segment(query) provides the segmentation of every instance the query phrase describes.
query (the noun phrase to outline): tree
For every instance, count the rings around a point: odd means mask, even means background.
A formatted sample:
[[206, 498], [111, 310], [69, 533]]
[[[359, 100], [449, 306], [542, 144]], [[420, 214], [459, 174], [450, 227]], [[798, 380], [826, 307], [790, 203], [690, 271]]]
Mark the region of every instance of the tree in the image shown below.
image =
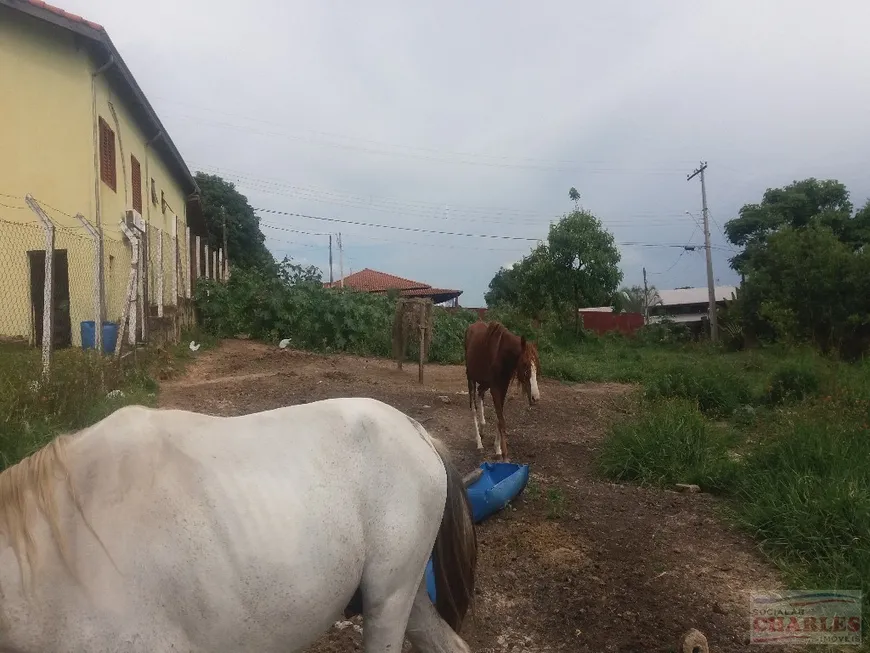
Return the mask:
[[508, 269], [500, 268], [491, 282], [486, 298], [488, 306], [511, 306], [533, 317], [545, 310], [556, 310], [565, 315], [573, 315], [571, 320], [579, 330], [579, 309], [585, 306], [610, 304], [622, 278], [619, 268], [620, 255], [612, 236], [594, 215], [586, 211], [576, 210], [562, 218], [558, 223], [551, 225], [546, 244], [540, 244], [518, 263]]
[[235, 189], [235, 185], [218, 176], [197, 172], [196, 179], [201, 191], [203, 212], [208, 232], [208, 244], [211, 251], [224, 245], [223, 227], [226, 220], [228, 259], [234, 267], [255, 267], [277, 271], [274, 258], [265, 246], [265, 237], [259, 228], [259, 219], [245, 197]]
[[322, 287], [322, 275], [321, 270], [317, 267], [312, 265], [304, 266], [295, 262], [289, 257], [285, 256], [281, 263], [278, 266], [278, 275], [287, 286], [306, 285], [310, 285], [316, 287]]
[[623, 277], [618, 265], [621, 257], [612, 236], [590, 212], [576, 210], [549, 227], [548, 245], [553, 274], [550, 291], [554, 306], [573, 309], [575, 328], [579, 331], [579, 309], [585, 306], [600, 306], [610, 302]]
[[569, 199], [574, 202], [575, 206], [575, 210], [579, 210], [579, 201], [581, 196], [575, 187], [571, 187], [569, 191]]
[[846, 186], [835, 180], [820, 180], [809, 178], [781, 188], [767, 189], [760, 203], [746, 204], [740, 209], [738, 217], [726, 222], [724, 229], [726, 236], [731, 243], [745, 249], [731, 260], [732, 268], [740, 272], [744, 270], [747, 261], [763, 249], [769, 236], [786, 227], [805, 228], [813, 224], [827, 224], [839, 238], [857, 245], [861, 238], [870, 235], [870, 212], [866, 209], [852, 218], [853, 207]]
[[737, 217], [725, 224], [725, 233], [731, 242], [744, 248], [732, 261], [732, 266], [745, 276], [738, 308], [745, 335], [784, 342], [811, 342], [824, 351], [836, 348], [844, 355], [853, 356], [866, 348], [870, 334], [870, 300], [868, 278], [870, 271], [870, 248], [864, 247], [870, 240], [870, 201], [855, 214], [846, 187], [835, 180], [821, 181], [811, 178], [780, 188], [767, 190], [760, 203], [743, 205]]
[[628, 287], [623, 287], [618, 294], [618, 302], [620, 311], [645, 314], [645, 308], [651, 308], [662, 302], [657, 290], [654, 286], [648, 286], [646, 294], [643, 287], [638, 285]]

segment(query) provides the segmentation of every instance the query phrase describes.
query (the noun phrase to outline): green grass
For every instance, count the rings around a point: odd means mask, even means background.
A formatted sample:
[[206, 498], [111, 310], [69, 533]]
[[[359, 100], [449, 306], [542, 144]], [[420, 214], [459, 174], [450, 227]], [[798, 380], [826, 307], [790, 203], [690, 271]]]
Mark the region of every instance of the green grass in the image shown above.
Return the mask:
[[42, 378], [41, 356], [37, 349], [0, 350], [0, 471], [37, 450], [59, 434], [80, 429], [98, 421], [123, 405], [135, 404], [152, 405], [155, 400], [157, 384], [149, 372], [155, 362], [153, 353], [142, 352], [137, 366], [128, 357], [120, 367], [113, 358], [97, 356], [94, 352], [73, 348], [53, 352], [50, 376]]
[[[723, 497], [726, 514], [756, 539], [762, 549], [781, 570], [791, 588], [863, 590], [867, 608], [870, 604], [870, 364], [849, 365], [824, 358], [814, 352], [778, 350], [725, 354], [712, 349], [686, 348], [665, 353], [641, 354], [645, 369], [639, 373], [643, 396], [629, 417], [614, 424], [596, 460], [602, 473], [612, 479], [671, 488], [676, 483], [694, 483]], [[610, 372], [624, 375], [625, 369], [618, 364]]]
[[677, 483], [695, 484], [706, 490], [721, 490], [735, 464], [729, 459], [729, 449], [737, 441], [730, 429], [718, 427], [707, 420], [694, 401], [684, 398], [666, 398], [656, 401], [642, 403], [636, 416], [614, 425], [611, 436], [604, 443], [598, 458], [599, 467], [604, 474], [616, 480], [633, 481], [648, 485], [671, 486]]

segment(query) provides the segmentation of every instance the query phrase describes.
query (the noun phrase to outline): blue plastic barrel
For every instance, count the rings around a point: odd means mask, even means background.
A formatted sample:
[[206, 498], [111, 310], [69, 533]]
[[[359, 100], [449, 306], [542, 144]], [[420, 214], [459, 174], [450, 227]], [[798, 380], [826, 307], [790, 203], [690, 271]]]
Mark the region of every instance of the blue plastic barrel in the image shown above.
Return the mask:
[[[117, 323], [106, 321], [102, 321], [102, 348], [104, 353], [109, 354], [113, 353], [117, 342], [118, 331], [118, 327]], [[89, 321], [82, 321], [80, 325], [81, 331], [81, 341], [83, 349], [93, 349], [95, 346], [95, 321], [91, 320]]]

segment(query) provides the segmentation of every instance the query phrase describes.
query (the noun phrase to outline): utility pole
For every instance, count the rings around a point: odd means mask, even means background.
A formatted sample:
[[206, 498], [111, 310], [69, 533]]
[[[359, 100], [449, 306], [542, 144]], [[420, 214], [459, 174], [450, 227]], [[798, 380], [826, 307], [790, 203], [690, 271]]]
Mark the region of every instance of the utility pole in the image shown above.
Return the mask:
[[343, 256], [343, 251], [341, 233], [339, 232], [337, 236], [338, 245], [339, 251], [340, 275], [340, 287], [343, 288], [344, 286], [344, 279]]
[[699, 174], [701, 183], [702, 197], [703, 224], [705, 243], [707, 273], [709, 304], [709, 313], [711, 337], [711, 341], [715, 343], [718, 342], [718, 325], [713, 274], [707, 202], [705, 180], [705, 171], [707, 167], [707, 162], [701, 162], [700, 167], [687, 176], [687, 182]]
[[644, 294], [644, 305], [643, 309], [644, 313], [644, 324], [646, 325], [648, 322], [648, 311], [649, 301], [647, 281], [647, 275], [645, 267], [643, 267]]
[[329, 280], [331, 285], [333, 282], [333, 262], [332, 239], [332, 234], [329, 234]]

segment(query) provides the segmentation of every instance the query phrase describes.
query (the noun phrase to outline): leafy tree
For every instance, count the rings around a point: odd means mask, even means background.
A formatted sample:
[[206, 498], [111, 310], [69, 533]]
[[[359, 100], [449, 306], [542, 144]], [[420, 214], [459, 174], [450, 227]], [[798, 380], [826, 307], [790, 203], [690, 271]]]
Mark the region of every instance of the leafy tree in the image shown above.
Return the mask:
[[732, 266], [743, 274], [744, 280], [734, 320], [743, 325], [745, 337], [753, 341], [757, 338], [785, 342], [811, 342], [824, 351], [838, 349], [842, 355], [855, 356], [870, 344], [870, 300], [868, 278], [870, 250], [864, 246], [870, 241], [870, 201], [854, 214], [847, 188], [838, 181], [809, 178], [781, 188], [767, 190], [760, 203], [743, 205], [738, 217], [725, 224], [725, 233], [731, 242], [744, 248], [732, 261]]
[[575, 187], [571, 187], [569, 191], [569, 199], [574, 202], [575, 206], [575, 210], [579, 210], [579, 206], [580, 194]]
[[655, 286], [648, 286], [646, 294], [643, 287], [638, 285], [628, 287], [623, 287], [615, 297], [617, 307], [620, 311], [638, 313], [644, 314], [646, 308], [655, 306], [661, 303], [661, 299]]
[[265, 246], [265, 237], [259, 228], [259, 219], [245, 197], [235, 189], [235, 185], [217, 176], [198, 172], [195, 177], [201, 193], [203, 211], [208, 232], [208, 244], [210, 249], [223, 247], [223, 225], [226, 220], [228, 259], [234, 267], [254, 267], [276, 271], [276, 263], [274, 258]]
[[553, 271], [550, 293], [554, 306], [571, 308], [574, 316], [575, 327], [579, 329], [579, 309], [585, 306], [600, 306], [610, 302], [620, 283], [623, 275], [618, 266], [621, 257], [612, 236], [595, 216], [586, 211], [575, 210], [550, 227], [548, 238], [549, 255]]
[[321, 270], [317, 267], [312, 265], [304, 266], [298, 263], [293, 262], [291, 258], [286, 256], [278, 266], [278, 275], [287, 286], [308, 285], [318, 287], [322, 287], [322, 275]]
[[870, 210], [866, 207], [852, 218], [853, 206], [849, 198], [849, 192], [843, 184], [835, 180], [821, 180], [810, 178], [780, 188], [767, 189], [760, 203], [746, 204], [740, 209], [738, 217], [727, 222], [724, 229], [726, 236], [731, 243], [745, 249], [732, 259], [732, 267], [741, 273], [745, 270], [748, 261], [765, 247], [768, 237], [786, 227], [801, 229], [814, 224], [828, 225], [837, 237], [857, 249], [870, 235]]
[[618, 267], [620, 256], [612, 236], [591, 213], [577, 210], [563, 217], [558, 223], [551, 225], [547, 243], [536, 246], [531, 253], [510, 268], [499, 270], [491, 281], [485, 298], [488, 306], [513, 307], [529, 315], [538, 316], [544, 311], [553, 310], [572, 315], [575, 328], [579, 328], [579, 308], [610, 303], [623, 276]]

